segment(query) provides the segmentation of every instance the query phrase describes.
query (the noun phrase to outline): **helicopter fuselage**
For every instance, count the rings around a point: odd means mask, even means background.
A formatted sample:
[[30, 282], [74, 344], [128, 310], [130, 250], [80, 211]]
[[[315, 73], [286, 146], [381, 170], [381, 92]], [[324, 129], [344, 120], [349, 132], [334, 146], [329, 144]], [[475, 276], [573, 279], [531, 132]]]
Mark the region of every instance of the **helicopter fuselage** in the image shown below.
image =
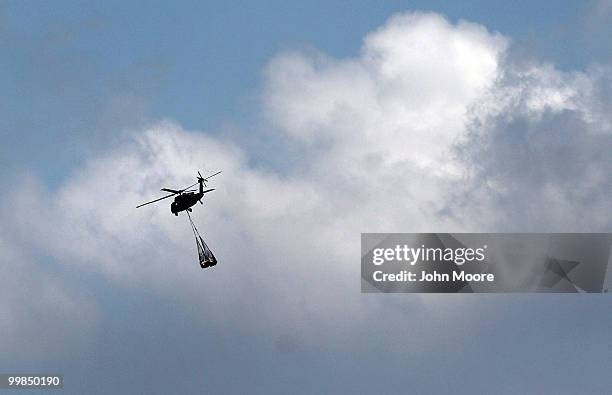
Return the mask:
[[171, 212], [178, 216], [178, 213], [189, 209], [199, 201], [203, 197], [203, 193], [188, 192], [190, 193], [185, 193], [177, 195], [174, 199], [174, 201], [171, 205]]

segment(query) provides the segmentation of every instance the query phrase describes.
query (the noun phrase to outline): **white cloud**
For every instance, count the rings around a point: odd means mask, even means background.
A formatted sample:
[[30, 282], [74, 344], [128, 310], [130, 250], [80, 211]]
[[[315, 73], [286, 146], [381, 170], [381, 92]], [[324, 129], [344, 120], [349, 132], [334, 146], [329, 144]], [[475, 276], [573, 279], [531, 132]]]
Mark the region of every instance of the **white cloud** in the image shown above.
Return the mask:
[[435, 172], [448, 162], [444, 158], [455, 137], [463, 130], [467, 108], [497, 77], [499, 60], [508, 42], [499, 35], [489, 33], [481, 26], [465, 22], [453, 25], [437, 14], [411, 14], [394, 16], [382, 27], [366, 37], [360, 54], [357, 58], [337, 60], [321, 54], [289, 53], [277, 56], [268, 67], [265, 100], [270, 120], [284, 133], [311, 142], [319, 138], [331, 152], [326, 156], [351, 161], [351, 169], [369, 158], [388, 164], [411, 163]]
[[472, 215], [480, 223], [479, 227], [496, 230], [577, 232], [608, 231], [612, 230], [612, 202], [609, 198], [612, 187], [612, 179], [608, 170], [612, 165], [612, 117], [608, 111], [612, 84], [610, 69], [599, 66], [583, 72], [560, 72], [550, 65], [507, 66], [503, 76], [489, 92], [476, 102], [462, 142], [456, 146], [459, 157], [467, 165], [470, 195], [464, 198], [474, 200]]
[[[288, 136], [304, 153], [300, 169], [282, 175], [248, 166], [248, 154], [231, 142], [186, 130], [171, 122], [161, 122], [134, 134], [124, 145], [90, 160], [56, 192], [27, 184], [4, 198], [4, 213], [19, 236], [67, 266], [101, 273], [124, 286], [150, 288], [187, 304], [202, 306], [207, 323], [278, 334], [290, 331], [313, 340], [321, 334], [359, 333], [370, 318], [389, 318], [389, 331], [401, 332], [411, 317], [402, 304], [359, 295], [359, 233], [364, 232], [531, 230], [545, 222], [559, 229], [580, 217], [581, 229], [610, 230], [610, 176], [605, 172], [610, 144], [609, 116], [601, 105], [603, 98], [592, 93], [608, 71], [569, 74], [538, 64], [513, 69], [503, 61], [508, 40], [473, 23], [452, 24], [437, 14], [399, 14], [368, 36], [358, 57], [338, 60], [325, 55], [299, 52], [282, 53], [269, 63], [263, 105], [271, 125], [280, 136]], [[196, 206], [194, 217], [221, 262], [212, 272], [197, 269], [194, 242], [185, 218], [171, 216], [167, 202], [135, 210], [135, 205], [158, 195], [160, 187], [179, 187], [192, 183], [197, 169], [204, 171], [224, 170], [214, 183], [217, 190], [206, 197], [204, 207]], [[461, 299], [420, 298], [418, 308], [443, 309], [445, 320], [459, 319]], [[412, 329], [419, 344], [433, 329], [422, 326]], [[17, 216], [24, 212], [36, 212], [37, 216]]]

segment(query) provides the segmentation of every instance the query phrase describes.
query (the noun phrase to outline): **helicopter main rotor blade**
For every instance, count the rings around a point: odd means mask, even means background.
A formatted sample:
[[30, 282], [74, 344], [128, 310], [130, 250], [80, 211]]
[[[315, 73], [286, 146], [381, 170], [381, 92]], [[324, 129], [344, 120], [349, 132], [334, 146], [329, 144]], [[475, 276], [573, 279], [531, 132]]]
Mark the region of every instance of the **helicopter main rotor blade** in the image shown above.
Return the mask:
[[167, 188], [162, 188], [161, 191], [171, 192], [174, 194], [179, 194], [187, 191], [194, 186], [198, 184], [197, 182], [189, 186], [179, 190], [175, 190]]
[[162, 200], [176, 195], [176, 193], [172, 193], [172, 194], [156, 199], [139, 205], [135, 207], [137, 208]]
[[177, 194], [181, 192], [180, 190], [175, 190], [167, 188], [162, 188], [161, 191], [171, 192], [172, 193]]
[[[196, 189], [192, 189], [184, 191], [185, 192], [198, 192], [198, 190]], [[204, 194], [211, 191], [215, 190], [214, 188], [212, 189], [208, 189], [203, 191], [203, 195]]]
[[180, 190], [176, 191], [177, 193], [181, 193], [186, 191], [188, 190], [194, 186], [198, 184], [197, 182], [193, 184]]
[[[211, 175], [203, 179], [206, 181], [209, 181], [207, 180], [221, 173], [223, 171], [218, 171], [218, 172]], [[199, 172], [198, 173], [199, 175]]]

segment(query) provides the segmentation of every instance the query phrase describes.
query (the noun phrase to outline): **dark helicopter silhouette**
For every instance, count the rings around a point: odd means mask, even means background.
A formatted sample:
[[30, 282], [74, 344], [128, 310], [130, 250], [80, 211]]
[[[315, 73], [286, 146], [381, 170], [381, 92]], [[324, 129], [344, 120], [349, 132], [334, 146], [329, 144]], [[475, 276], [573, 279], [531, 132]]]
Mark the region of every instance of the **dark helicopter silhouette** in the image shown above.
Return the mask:
[[[175, 196], [174, 201], [170, 206], [171, 212], [177, 216], [179, 212], [184, 211], [192, 212], [191, 207], [199, 201], [202, 205], [203, 204], [201, 200], [204, 194], [212, 191], [215, 189], [210, 189], [204, 190], [207, 181], [212, 177], [221, 173], [220, 171], [205, 178], [201, 176], [199, 170], [198, 173], [197, 182], [181, 190], [177, 190], [166, 188], [162, 188], [160, 191], [171, 192], [171, 194], [139, 205], [135, 208], [138, 208], [170, 197]], [[189, 189], [198, 184], [199, 184], [199, 191]]]

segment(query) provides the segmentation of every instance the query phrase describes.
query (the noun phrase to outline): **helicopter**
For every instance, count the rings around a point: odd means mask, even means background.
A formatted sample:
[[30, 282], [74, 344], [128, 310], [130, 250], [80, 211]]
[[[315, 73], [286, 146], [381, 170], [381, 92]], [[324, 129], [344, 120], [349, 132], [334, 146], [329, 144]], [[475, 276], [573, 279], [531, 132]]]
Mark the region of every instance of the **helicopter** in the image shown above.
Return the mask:
[[[203, 204], [201, 200], [204, 194], [213, 191], [215, 188], [204, 190], [207, 181], [211, 178], [221, 173], [220, 171], [204, 178], [198, 170], [197, 182], [185, 188], [178, 190], [167, 188], [162, 188], [161, 191], [170, 192], [172, 193], [166, 196], [135, 206], [138, 208], [174, 196], [174, 200], [170, 207], [172, 213], [176, 216], [178, 216], [179, 212], [184, 211], [192, 212], [191, 207], [195, 205], [198, 201]], [[190, 189], [199, 183], [199, 191]]]

